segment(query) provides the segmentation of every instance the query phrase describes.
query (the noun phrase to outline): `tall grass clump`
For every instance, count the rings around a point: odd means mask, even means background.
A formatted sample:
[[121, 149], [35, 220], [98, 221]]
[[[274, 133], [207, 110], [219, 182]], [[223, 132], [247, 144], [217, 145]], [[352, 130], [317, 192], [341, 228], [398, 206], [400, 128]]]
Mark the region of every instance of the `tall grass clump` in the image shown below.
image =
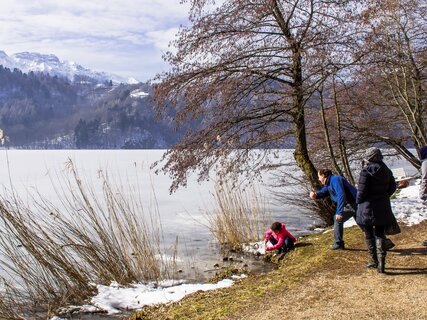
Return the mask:
[[5, 272], [1, 279], [4, 284], [0, 294], [0, 319], [5, 312], [10, 314], [4, 319], [43, 318], [55, 314], [60, 306], [74, 304], [80, 304], [97, 290], [94, 284], [109, 284], [114, 281], [124, 285], [137, 282], [158, 281], [168, 277], [175, 267], [174, 260], [163, 258], [166, 256], [161, 248], [161, 227], [159, 213], [156, 209], [145, 212], [141, 196], [125, 196], [136, 192], [128, 192], [112, 185], [107, 175], [99, 170], [99, 178], [102, 183], [102, 192], [98, 193], [81, 179], [72, 161], [66, 165], [72, 177], [61, 181], [55, 186], [61, 205], [54, 205], [50, 200], [37, 195], [32, 198], [33, 202], [29, 208], [14, 195], [0, 199], [0, 208], [2, 227], [0, 235], [0, 266]]
[[[299, 212], [304, 212], [315, 216], [319, 223], [324, 226], [332, 224], [330, 212], [334, 210], [332, 202], [328, 199], [320, 199], [316, 201], [311, 201], [309, 198], [309, 193], [314, 190], [306, 177], [298, 170], [291, 166], [286, 165], [286, 169], [281, 170], [277, 173], [272, 175], [272, 181], [270, 187], [270, 193], [277, 203], [289, 208], [298, 208]], [[323, 205], [319, 208], [318, 202], [323, 201]], [[329, 208], [330, 210], [325, 210], [325, 208]]]
[[209, 229], [219, 244], [230, 249], [237, 250], [241, 249], [243, 244], [253, 241], [257, 241], [261, 238], [270, 217], [266, 212], [263, 200], [259, 192], [253, 186], [249, 191], [244, 190], [240, 187], [236, 187], [226, 183], [227, 184], [217, 184], [215, 188], [213, 209], [206, 211]]

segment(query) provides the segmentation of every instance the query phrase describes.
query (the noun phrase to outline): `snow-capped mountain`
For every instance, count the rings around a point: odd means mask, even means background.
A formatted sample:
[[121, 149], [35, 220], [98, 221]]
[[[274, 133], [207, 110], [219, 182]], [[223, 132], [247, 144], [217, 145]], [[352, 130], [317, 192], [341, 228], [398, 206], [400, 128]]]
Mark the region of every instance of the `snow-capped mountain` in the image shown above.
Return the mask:
[[100, 83], [112, 80], [113, 83], [119, 83], [136, 84], [140, 82], [133, 78], [127, 79], [119, 76], [103, 72], [93, 71], [73, 62], [67, 61], [60, 61], [57, 56], [50, 54], [44, 54], [28, 52], [16, 53], [10, 56], [7, 55], [4, 51], [0, 51], [0, 64], [10, 69], [16, 68], [21, 70], [22, 72], [27, 73], [31, 71], [46, 73], [52, 76], [56, 76], [68, 78], [72, 81], [76, 80], [76, 78], [90, 78], [95, 80]]

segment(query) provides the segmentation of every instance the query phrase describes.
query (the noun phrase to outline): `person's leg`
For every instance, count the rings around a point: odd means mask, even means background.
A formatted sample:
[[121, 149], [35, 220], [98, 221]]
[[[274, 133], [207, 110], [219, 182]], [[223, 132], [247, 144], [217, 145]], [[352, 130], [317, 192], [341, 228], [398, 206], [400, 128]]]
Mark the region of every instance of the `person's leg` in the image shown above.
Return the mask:
[[376, 241], [374, 232], [374, 228], [371, 226], [365, 226], [361, 225], [360, 227], [364, 233], [365, 235], [365, 240], [367, 247], [369, 257], [369, 261], [366, 266], [368, 268], [376, 268], [378, 265], [378, 261], [376, 247]]
[[378, 262], [377, 271], [380, 273], [384, 273], [385, 271], [386, 245], [385, 247], [385, 227], [383, 226], [375, 226], [374, 229], [376, 240], [376, 246]]
[[361, 228], [365, 235], [365, 239], [375, 239], [375, 235], [374, 228], [373, 226], [360, 225], [359, 227]]
[[293, 240], [289, 237], [286, 237], [284, 241], [284, 246], [282, 247], [286, 247], [286, 250], [290, 250], [294, 249], [294, 244]]
[[[285, 252], [289, 250], [294, 248], [294, 245], [292, 240], [288, 237], [286, 237], [282, 246], [276, 250], [277, 254], [280, 254]], [[271, 235], [269, 241], [274, 245], [278, 243], [278, 241], [273, 237]]]
[[349, 206], [348, 206], [341, 215], [342, 219], [339, 221], [336, 220], [336, 216], [334, 216], [334, 237], [335, 243], [332, 248], [333, 249], [344, 249], [344, 244], [343, 233], [344, 229], [343, 226], [345, 222], [355, 215], [355, 211]]
[[336, 214], [334, 217], [334, 244], [332, 247], [333, 250], [338, 249], [344, 249], [343, 232], [343, 222], [341, 221], [337, 221], [336, 218]]
[[[272, 245], [276, 245], [278, 243], [278, 239], [277, 241], [273, 236], [270, 236], [269, 241]], [[283, 253], [286, 249], [283, 244], [280, 248], [276, 249], [276, 253], [278, 254]]]
[[386, 239], [384, 238], [386, 238], [385, 231], [385, 226], [374, 226], [374, 234], [376, 238]]
[[280, 254], [285, 253], [287, 250], [285, 245], [283, 245], [275, 251], [277, 252], [275, 253]]

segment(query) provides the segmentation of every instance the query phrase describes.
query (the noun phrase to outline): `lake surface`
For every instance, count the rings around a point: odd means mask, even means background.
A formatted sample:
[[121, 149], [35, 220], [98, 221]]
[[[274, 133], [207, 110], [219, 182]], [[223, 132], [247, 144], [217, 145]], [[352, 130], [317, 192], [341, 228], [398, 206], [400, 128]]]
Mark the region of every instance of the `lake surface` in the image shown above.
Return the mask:
[[[134, 195], [141, 197], [144, 204], [144, 210], [159, 210], [163, 231], [163, 246], [167, 248], [172, 247], [178, 237], [181, 250], [180, 254], [190, 258], [197, 266], [198, 271], [202, 273], [212, 270], [215, 263], [222, 260], [222, 256], [214, 242], [213, 237], [207, 227], [206, 211], [213, 207], [214, 179], [200, 184], [196, 182], [196, 176], [190, 179], [186, 188], [181, 188], [173, 194], [168, 193], [171, 182], [170, 178], [162, 174], [156, 175], [150, 168], [151, 164], [162, 157], [164, 150], [0, 150], [0, 182], [3, 194], [10, 193], [12, 189], [24, 202], [31, 206], [33, 194], [38, 193], [54, 203], [59, 202], [57, 191], [59, 181], [71, 176], [65, 165], [71, 159], [77, 168], [82, 181], [92, 186], [97, 194], [102, 195], [102, 185], [99, 176], [100, 170], [108, 174], [113, 184], [122, 187], [125, 192], [139, 192]], [[296, 236], [310, 232], [308, 228], [319, 221], [299, 208], [288, 206], [284, 207], [274, 201], [267, 185], [272, 183], [272, 174], [266, 174], [263, 180], [265, 184], [258, 184], [258, 188], [265, 201], [265, 208], [270, 215], [272, 220], [279, 220], [285, 222], [289, 230]], [[289, 161], [292, 156], [292, 150], [282, 150], [280, 156]], [[252, 258], [251, 262], [254, 268], [263, 268], [265, 264]]]

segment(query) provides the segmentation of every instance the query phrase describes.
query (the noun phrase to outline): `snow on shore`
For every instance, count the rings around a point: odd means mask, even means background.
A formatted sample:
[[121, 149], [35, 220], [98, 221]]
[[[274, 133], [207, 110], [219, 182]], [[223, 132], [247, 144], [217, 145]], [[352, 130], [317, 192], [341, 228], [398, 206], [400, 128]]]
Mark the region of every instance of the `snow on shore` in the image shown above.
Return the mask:
[[233, 281], [229, 279], [225, 279], [215, 284], [185, 284], [185, 283], [173, 286], [168, 285], [168, 283], [163, 283], [158, 286], [138, 284], [129, 288], [121, 287], [114, 283], [109, 286], [98, 285], [98, 295], [92, 298], [91, 303], [98, 308], [106, 311], [110, 314], [120, 313], [120, 310], [136, 310], [140, 309], [144, 306], [149, 305], [179, 301], [186, 295], [200, 290], [205, 291], [228, 287], [232, 285]]
[[[178, 301], [188, 294], [201, 290], [205, 291], [228, 287], [235, 282], [231, 279], [226, 279], [214, 284], [186, 284], [181, 282], [177, 285], [172, 285], [172, 283], [164, 282], [156, 286], [152, 284], [145, 285], [141, 284], [137, 284], [129, 288], [121, 287], [114, 283], [109, 286], [98, 285], [98, 294], [92, 298], [91, 305], [81, 307], [79, 311], [86, 312], [96, 312], [101, 310], [110, 314], [114, 314], [119, 313], [123, 310], [140, 310], [143, 306]], [[419, 200], [419, 189], [420, 179], [413, 182], [408, 188], [401, 189], [396, 198], [392, 200], [392, 206], [394, 214], [399, 222], [409, 225], [417, 224], [427, 219], [427, 202]], [[265, 254], [265, 246], [263, 241], [249, 245], [245, 250], [254, 253], [258, 252]], [[345, 227], [349, 227], [356, 224], [353, 218], [345, 223]], [[50, 320], [61, 320], [57, 316]], [[234, 278], [242, 278], [246, 275], [239, 276], [234, 276]]]
[[[78, 307], [73, 306], [68, 309], [73, 310], [77, 310], [82, 313], [93, 313], [102, 312], [111, 315], [120, 313], [124, 310], [139, 310], [145, 306], [163, 303], [175, 302], [180, 300], [187, 295], [200, 290], [205, 291], [213, 290], [228, 287], [233, 285], [235, 279], [241, 279], [246, 277], [246, 275], [234, 275], [229, 279], [225, 279], [216, 283], [196, 284], [187, 284], [182, 281], [164, 281], [158, 284], [135, 284], [130, 287], [123, 287], [114, 282], [109, 286], [97, 285], [98, 294], [91, 299], [91, 304]], [[63, 320], [59, 317], [54, 317], [50, 320]]]

